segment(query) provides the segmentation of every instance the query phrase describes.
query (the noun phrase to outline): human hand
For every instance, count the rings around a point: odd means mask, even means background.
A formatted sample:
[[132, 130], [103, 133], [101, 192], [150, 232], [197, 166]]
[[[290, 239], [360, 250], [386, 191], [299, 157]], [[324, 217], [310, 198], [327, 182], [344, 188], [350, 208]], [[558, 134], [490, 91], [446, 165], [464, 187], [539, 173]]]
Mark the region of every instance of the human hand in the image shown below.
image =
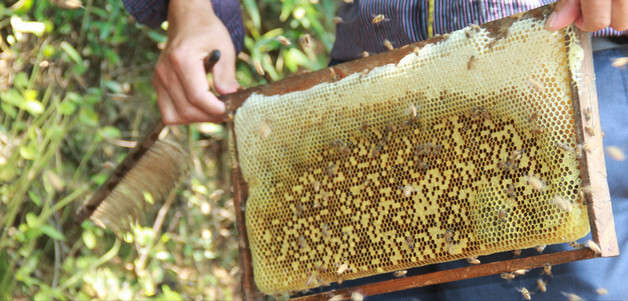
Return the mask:
[[221, 122], [225, 120], [225, 104], [210, 92], [204, 68], [204, 60], [209, 53], [214, 50], [219, 50], [221, 55], [219, 60], [209, 72], [213, 72], [214, 86], [218, 93], [223, 94], [234, 92], [239, 86], [235, 78], [235, 49], [229, 33], [224, 25], [215, 15], [209, 0], [171, 0], [169, 4], [168, 13], [169, 26], [168, 31], [168, 41], [156, 65], [153, 81], [158, 97], [158, 102], [164, 123], [170, 125], [197, 122]]
[[609, 26], [618, 31], [628, 30], [628, 1], [624, 0], [558, 0], [553, 12], [548, 18], [546, 24], [546, 28], [550, 30], [556, 30], [569, 26], [572, 22], [579, 28], [585, 31], [591, 32], [600, 30]]

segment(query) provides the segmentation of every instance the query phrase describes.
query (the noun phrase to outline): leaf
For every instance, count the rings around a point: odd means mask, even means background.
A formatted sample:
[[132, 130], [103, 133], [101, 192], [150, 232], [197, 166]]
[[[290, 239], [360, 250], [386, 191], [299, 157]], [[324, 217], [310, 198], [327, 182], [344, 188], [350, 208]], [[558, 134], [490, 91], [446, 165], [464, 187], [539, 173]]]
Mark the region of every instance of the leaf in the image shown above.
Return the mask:
[[86, 107], [82, 107], [79, 113], [79, 120], [81, 124], [93, 127], [97, 127], [99, 124], [99, 118], [97, 113], [91, 108]]
[[36, 100], [27, 100], [22, 107], [28, 112], [32, 115], [36, 116], [36, 115], [43, 113], [44, 109], [43, 105], [38, 101]]
[[83, 231], [82, 236], [83, 241], [85, 245], [88, 249], [93, 249], [96, 245], [96, 237], [92, 231]]
[[65, 101], [57, 105], [57, 110], [63, 115], [70, 116], [68, 115], [73, 115], [76, 110], [76, 106], [74, 103], [67, 101]]
[[120, 137], [121, 136], [121, 132], [118, 128], [110, 126], [105, 126], [98, 131], [98, 134], [104, 138], [115, 139]]
[[81, 56], [77, 50], [70, 44], [65, 41], [64, 41], [60, 43], [60, 45], [61, 49], [76, 63], [80, 65], [84, 64], [83, 63], [83, 60]]
[[38, 227], [39, 227], [39, 220], [37, 216], [32, 212], [28, 212], [25, 217], [26, 221], [27, 226], [34, 229]]
[[28, 191], [28, 194], [31, 200], [39, 207], [41, 207], [42, 203], [41, 199], [36, 193], [32, 191]]
[[166, 43], [167, 39], [166, 35], [163, 34], [155, 30], [151, 30], [147, 32], [147, 36], [154, 41], [158, 43]]
[[42, 233], [56, 240], [65, 240], [64, 235], [61, 233], [56, 229], [50, 225], [46, 224], [44, 224], [39, 228]]
[[34, 160], [37, 158], [38, 154], [38, 146], [35, 140], [29, 143], [30, 144], [20, 146], [19, 150], [20, 154], [24, 159], [29, 160]]
[[183, 301], [183, 297], [178, 293], [174, 291], [172, 291], [168, 285], [162, 285], [161, 287], [163, 294], [163, 300], [182, 301]]
[[257, 3], [253, 0], [243, 0], [242, 2], [246, 12], [247, 12], [252, 21], [254, 26], [257, 31], [261, 31], [261, 19]]
[[20, 107], [20, 106], [24, 100], [24, 99], [21, 93], [15, 89], [10, 89], [4, 93], [0, 93], [0, 99], [4, 102], [11, 105], [16, 107]]
[[14, 119], [17, 117], [17, 113], [18, 113], [17, 109], [15, 109], [15, 107], [10, 105], [6, 103], [2, 103], [0, 106], [5, 113]]
[[28, 77], [25, 72], [20, 72], [15, 76], [14, 83], [15, 87], [19, 89], [25, 89], [28, 85]]

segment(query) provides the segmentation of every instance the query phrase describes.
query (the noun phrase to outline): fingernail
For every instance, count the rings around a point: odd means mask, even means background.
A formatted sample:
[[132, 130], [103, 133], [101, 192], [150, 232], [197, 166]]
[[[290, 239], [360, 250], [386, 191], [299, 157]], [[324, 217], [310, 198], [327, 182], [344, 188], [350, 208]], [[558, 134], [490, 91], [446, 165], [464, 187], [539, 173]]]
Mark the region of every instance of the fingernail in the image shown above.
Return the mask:
[[545, 28], [548, 29], [553, 28], [553, 26], [555, 22], [557, 17], [557, 13], [554, 11], [553, 11], [548, 18], [545, 24]]

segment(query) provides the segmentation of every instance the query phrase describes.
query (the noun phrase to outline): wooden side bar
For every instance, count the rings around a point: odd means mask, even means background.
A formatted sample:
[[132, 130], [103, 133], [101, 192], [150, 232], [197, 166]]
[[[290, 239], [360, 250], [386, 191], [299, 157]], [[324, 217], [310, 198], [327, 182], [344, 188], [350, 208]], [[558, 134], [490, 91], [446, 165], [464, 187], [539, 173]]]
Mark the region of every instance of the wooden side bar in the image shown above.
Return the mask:
[[604, 151], [602, 142], [603, 136], [600, 124], [599, 113], [590, 35], [577, 29], [579, 39], [584, 52], [584, 59], [580, 71], [572, 70], [576, 75], [578, 85], [572, 85], [572, 91], [577, 133], [579, 139], [578, 143], [589, 148], [589, 151], [582, 151], [581, 170], [582, 170], [583, 186], [591, 188], [584, 191], [584, 200], [588, 207], [588, 212], [593, 240], [600, 246], [602, 257], [618, 256], [619, 252], [614, 223], [605, 165]]
[[242, 271], [242, 287], [244, 300], [254, 300], [261, 299], [263, 294], [256, 287], [253, 280], [253, 276], [252, 259], [248, 239], [245, 220], [245, 215], [246, 201], [248, 197], [248, 187], [242, 176], [239, 165], [238, 160], [234, 126], [234, 122], [228, 122], [228, 129], [232, 136], [233, 148], [235, 152], [234, 158], [236, 158], [232, 165], [232, 177], [234, 200], [234, 205], [236, 220], [237, 234], [237, 238], [239, 249], [239, 258]]
[[573, 250], [529, 257], [476, 265], [443, 271], [439, 271], [430, 273], [403, 278], [399, 278], [386, 281], [336, 290], [331, 292], [327, 292], [295, 298], [291, 300], [327, 300], [333, 295], [342, 295], [344, 299], [350, 299], [352, 293], [357, 291], [365, 296], [371, 296], [414, 288], [426, 286], [491, 275], [510, 272], [521, 269], [530, 269], [542, 267], [547, 263], [554, 265], [587, 259], [596, 257], [595, 253], [586, 247], [582, 249]]

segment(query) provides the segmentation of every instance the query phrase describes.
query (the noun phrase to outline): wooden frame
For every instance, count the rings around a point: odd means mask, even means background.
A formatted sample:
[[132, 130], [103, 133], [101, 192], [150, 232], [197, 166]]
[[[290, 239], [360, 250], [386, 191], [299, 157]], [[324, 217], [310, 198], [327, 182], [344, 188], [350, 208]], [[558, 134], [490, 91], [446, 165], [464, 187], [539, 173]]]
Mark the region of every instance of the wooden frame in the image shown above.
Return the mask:
[[[581, 165], [584, 186], [594, 187], [591, 193], [586, 193], [584, 197], [588, 210], [593, 241], [601, 247], [601, 254], [596, 254], [587, 248], [483, 264], [403, 278], [394, 279], [381, 282], [336, 290], [332, 293], [348, 299], [354, 290], [369, 296], [431, 285], [525, 269], [543, 267], [547, 262], [553, 265], [598, 257], [618, 256], [619, 252], [615, 232], [608, 186], [606, 182], [606, 174], [603, 149], [595, 149], [590, 152], [584, 152]], [[435, 43], [447, 37], [440, 36], [429, 40], [416, 43], [391, 51], [338, 65], [318, 71], [297, 76], [274, 83], [245, 90], [223, 97], [228, 109], [230, 120], [233, 120], [235, 110], [252, 94], [275, 95], [308, 89], [323, 82], [331, 82], [344, 78], [349, 74], [356, 73], [379, 66], [397, 62], [416, 48], [421, 48], [430, 43]], [[578, 85], [572, 85], [573, 102], [575, 117], [578, 143], [601, 147], [602, 141], [599, 118], [590, 38], [588, 34], [578, 31], [578, 35], [585, 54], [578, 78]], [[242, 286], [245, 300], [262, 298], [262, 293], [257, 290], [253, 281], [253, 272], [244, 216], [248, 189], [240, 171], [237, 152], [233, 122], [229, 122], [229, 130], [233, 138], [236, 160], [232, 166], [236, 215], [241, 264], [243, 269]], [[500, 28], [507, 26], [522, 18], [530, 18], [545, 19], [553, 9], [552, 4], [523, 13], [482, 25], [480, 26], [495, 35], [500, 34]], [[323, 300], [329, 298], [329, 292], [295, 298], [297, 300]], [[594, 130], [593, 135], [586, 131]], [[588, 115], [589, 109], [593, 118]]]

